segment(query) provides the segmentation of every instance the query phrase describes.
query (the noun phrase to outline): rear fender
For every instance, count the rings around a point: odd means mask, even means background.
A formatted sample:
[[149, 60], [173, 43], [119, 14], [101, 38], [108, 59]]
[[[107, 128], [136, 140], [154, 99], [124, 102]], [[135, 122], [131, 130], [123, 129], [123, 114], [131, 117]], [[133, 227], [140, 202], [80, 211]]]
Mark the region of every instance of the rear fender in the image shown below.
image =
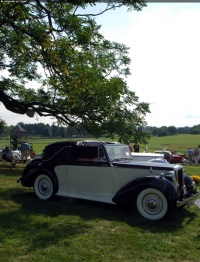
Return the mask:
[[43, 168], [40, 169], [36, 168], [34, 169], [33, 169], [25, 176], [21, 182], [23, 186], [29, 187], [33, 187], [34, 185], [35, 180], [39, 175], [44, 174], [48, 175], [51, 179], [53, 183], [54, 187], [54, 194], [56, 194], [58, 190], [58, 180], [56, 175], [53, 171], [49, 171], [49, 169]]
[[163, 193], [166, 197], [169, 203], [169, 204], [174, 206], [178, 198], [177, 191], [173, 183], [166, 179], [162, 177], [156, 176], [152, 177], [149, 177], [139, 178], [131, 182], [130, 182], [118, 191], [112, 199], [114, 203], [121, 204], [126, 203], [132, 203], [136, 198], [140, 191], [146, 188], [153, 188], [157, 189]]

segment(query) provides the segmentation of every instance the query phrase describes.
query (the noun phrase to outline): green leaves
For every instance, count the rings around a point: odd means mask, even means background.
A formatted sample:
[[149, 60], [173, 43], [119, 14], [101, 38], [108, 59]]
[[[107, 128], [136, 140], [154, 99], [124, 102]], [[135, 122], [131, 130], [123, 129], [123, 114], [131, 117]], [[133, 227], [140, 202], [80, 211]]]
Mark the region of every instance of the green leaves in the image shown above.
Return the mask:
[[1, 116], [0, 118], [0, 129], [4, 129], [6, 126], [6, 122], [5, 121], [1, 119]]
[[[73, 5], [64, 1], [27, 1], [23, 4], [16, 2], [11, 5], [7, 3], [0, 3], [0, 70], [4, 73], [5, 68], [10, 76], [0, 78], [0, 100], [8, 110], [21, 114], [25, 114], [29, 108], [41, 116], [52, 116], [62, 125], [81, 126], [97, 137], [103, 133], [109, 136], [119, 135], [125, 139], [133, 135], [133, 127], [145, 125], [144, 116], [149, 110], [147, 103], [139, 103], [137, 95], [128, 89], [125, 79], [130, 73], [129, 67], [130, 61], [128, 54], [129, 48], [122, 44], [106, 40], [99, 32], [100, 27], [90, 15], [76, 14], [77, 7], [83, 6], [87, 10], [86, 2], [93, 5], [96, 1], [77, 1], [77, 6]], [[125, 5], [137, 10], [144, 5], [144, 1], [121, 1], [118, 6]], [[38, 84], [29, 89], [26, 84], [33, 79]], [[113, 3], [109, 6], [113, 8], [117, 6]]]

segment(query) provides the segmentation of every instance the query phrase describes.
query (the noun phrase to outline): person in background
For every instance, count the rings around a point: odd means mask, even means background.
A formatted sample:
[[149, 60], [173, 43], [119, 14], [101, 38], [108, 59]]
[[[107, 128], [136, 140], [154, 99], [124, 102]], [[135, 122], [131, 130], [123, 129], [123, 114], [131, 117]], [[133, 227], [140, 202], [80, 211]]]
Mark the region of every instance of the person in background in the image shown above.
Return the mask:
[[197, 146], [194, 150], [194, 157], [195, 165], [198, 165], [199, 161], [199, 156], [198, 158], [199, 154], [199, 150]]
[[131, 148], [130, 142], [127, 142], [127, 146], [128, 145], [131, 152], [133, 151], [132, 146]]
[[138, 142], [136, 142], [133, 147], [134, 148], [134, 152], [139, 152], [139, 145], [136, 143]]
[[28, 143], [24, 141], [23, 143], [22, 141], [21, 148], [22, 157], [21, 161], [22, 163], [26, 163], [27, 162], [27, 158], [29, 155], [30, 146], [29, 143]]
[[35, 159], [36, 157], [37, 156], [35, 151], [33, 151], [30, 156], [31, 156], [31, 159]]
[[148, 147], [145, 147], [144, 150], [143, 154], [144, 153], [146, 153], [148, 149]]
[[188, 150], [188, 155], [189, 165], [193, 165], [192, 164], [194, 152], [190, 147]]
[[4, 159], [9, 162], [11, 162], [13, 167], [17, 166], [16, 165], [16, 161], [15, 157], [13, 153], [10, 149], [9, 147], [5, 147], [5, 150], [2, 151], [2, 159]]
[[169, 163], [172, 164], [174, 164], [174, 152], [171, 152], [170, 157]]

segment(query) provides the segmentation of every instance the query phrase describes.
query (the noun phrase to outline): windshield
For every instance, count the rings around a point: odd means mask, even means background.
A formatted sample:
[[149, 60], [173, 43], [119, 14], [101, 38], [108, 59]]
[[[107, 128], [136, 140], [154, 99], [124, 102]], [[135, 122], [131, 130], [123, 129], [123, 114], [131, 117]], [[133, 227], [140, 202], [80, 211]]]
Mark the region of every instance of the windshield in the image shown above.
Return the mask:
[[112, 144], [108, 144], [110, 145], [106, 145], [105, 147], [110, 160], [111, 161], [129, 160], [133, 159], [132, 158], [130, 150], [128, 145], [124, 145], [118, 144], [120, 145]]

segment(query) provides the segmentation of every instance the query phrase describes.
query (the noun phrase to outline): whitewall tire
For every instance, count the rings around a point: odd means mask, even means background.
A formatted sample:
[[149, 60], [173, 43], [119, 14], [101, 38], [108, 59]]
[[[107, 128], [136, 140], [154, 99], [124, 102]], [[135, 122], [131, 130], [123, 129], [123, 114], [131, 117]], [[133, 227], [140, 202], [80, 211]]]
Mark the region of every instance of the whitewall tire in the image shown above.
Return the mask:
[[154, 188], [148, 188], [143, 190], [138, 194], [136, 204], [137, 204], [137, 208], [140, 214], [145, 218], [151, 220], [158, 220], [164, 217], [166, 214], [168, 210], [168, 203], [166, 198], [164, 194], [160, 191]]
[[53, 184], [52, 181], [49, 176], [45, 174], [40, 174], [36, 179], [34, 183], [34, 190], [37, 197], [43, 200], [47, 200], [51, 198], [53, 194], [54, 190]]

